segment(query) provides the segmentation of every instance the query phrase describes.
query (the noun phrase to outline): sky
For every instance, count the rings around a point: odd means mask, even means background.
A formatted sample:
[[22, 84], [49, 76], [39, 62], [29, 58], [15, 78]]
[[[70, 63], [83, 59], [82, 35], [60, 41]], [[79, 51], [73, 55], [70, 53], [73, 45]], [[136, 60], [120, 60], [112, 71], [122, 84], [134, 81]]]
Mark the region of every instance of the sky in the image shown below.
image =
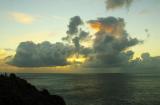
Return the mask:
[[[68, 26], [70, 21], [70, 18], [76, 16], [80, 16], [83, 21], [86, 22], [89, 20], [94, 20], [100, 17], [107, 17], [112, 16], [117, 18], [119, 17], [124, 18], [126, 24], [125, 28], [131, 37], [135, 37], [141, 40], [143, 40], [143, 44], [139, 44], [129, 49], [135, 51], [134, 58], [139, 57], [142, 53], [147, 52], [152, 56], [159, 56], [160, 52], [159, 41], [160, 37], [159, 32], [160, 34], [159, 26], [160, 28], [160, 20], [159, 22], [160, 14], [159, 15], [160, 7], [160, 0], [134, 0], [132, 4], [128, 8], [124, 7], [116, 9], [106, 9], [106, 0], [48, 0], [0, 0], [0, 40], [0, 57], [7, 57], [11, 53], [15, 53], [16, 50], [20, 42], [31, 41], [35, 43], [40, 43], [44, 41], [48, 41], [52, 43], [58, 42], [62, 42], [62, 37], [66, 37], [66, 31], [68, 30]], [[86, 25], [87, 29], [90, 26]]]

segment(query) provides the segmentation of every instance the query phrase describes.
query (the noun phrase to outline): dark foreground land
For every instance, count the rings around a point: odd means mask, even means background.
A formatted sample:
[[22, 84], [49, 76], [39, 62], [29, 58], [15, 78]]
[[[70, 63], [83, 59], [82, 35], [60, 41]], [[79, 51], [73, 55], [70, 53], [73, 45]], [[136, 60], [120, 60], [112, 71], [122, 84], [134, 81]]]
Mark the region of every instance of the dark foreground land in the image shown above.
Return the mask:
[[36, 87], [30, 84], [25, 80], [18, 77], [14, 74], [11, 74], [8, 76], [6, 74], [0, 75], [0, 105], [65, 105], [64, 99], [59, 96], [55, 95], [50, 95], [50, 94], [47, 90], [43, 89], [42, 91], [37, 90]]

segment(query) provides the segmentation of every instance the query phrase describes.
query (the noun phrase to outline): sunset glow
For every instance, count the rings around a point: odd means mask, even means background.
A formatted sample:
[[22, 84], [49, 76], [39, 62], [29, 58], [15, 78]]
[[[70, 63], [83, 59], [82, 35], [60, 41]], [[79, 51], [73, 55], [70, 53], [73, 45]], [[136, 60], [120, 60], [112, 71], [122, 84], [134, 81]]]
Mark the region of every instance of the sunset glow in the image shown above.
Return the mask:
[[150, 62], [152, 66], [152, 64], [156, 64], [154, 59], [158, 59], [160, 55], [159, 41], [160, 37], [159, 32], [160, 34], [159, 26], [160, 28], [159, 13], [159, 0], [149, 0], [151, 1], [142, 0], [138, 1], [134, 0], [117, 0], [121, 2], [117, 2], [116, 0], [95, 0], [93, 3], [92, 0], [82, 0], [78, 1], [72, 0], [66, 2], [61, 0], [50, 0], [48, 1], [42, 0], [38, 2], [33, 0], [0, 0], [2, 2], [0, 8], [0, 22], [1, 20], [0, 29], [0, 64], [4, 65], [0, 67], [2, 71], [5, 67], [10, 69], [21, 68], [16, 71], [22, 72], [25, 70], [18, 71], [23, 68], [38, 68], [45, 67], [44, 72], [47, 67], [54, 68], [52, 72], [56, 69], [62, 69], [69, 68], [73, 66], [78, 65], [78, 67], [104, 67], [108, 68], [117, 65], [123, 68], [122, 64], [128, 65], [126, 64], [141, 64], [143, 60], [141, 62], [134, 59], [145, 57], [150, 57], [154, 62]]
[[74, 55], [76, 54], [73, 55], [68, 58], [67, 57], [67, 62], [72, 63], [84, 63], [87, 59], [85, 56], [81, 55]]

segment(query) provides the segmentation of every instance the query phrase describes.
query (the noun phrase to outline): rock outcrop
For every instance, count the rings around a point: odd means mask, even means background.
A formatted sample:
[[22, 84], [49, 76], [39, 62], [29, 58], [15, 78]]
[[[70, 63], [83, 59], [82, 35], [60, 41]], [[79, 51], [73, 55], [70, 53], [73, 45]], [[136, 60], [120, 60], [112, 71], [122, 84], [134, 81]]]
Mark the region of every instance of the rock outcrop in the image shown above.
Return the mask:
[[57, 95], [52, 95], [45, 89], [41, 91], [40, 91], [34, 86], [29, 83], [25, 80], [18, 77], [14, 74], [10, 74], [8, 77], [7, 74], [1, 74], [0, 77], [0, 105], [65, 105], [63, 98]]

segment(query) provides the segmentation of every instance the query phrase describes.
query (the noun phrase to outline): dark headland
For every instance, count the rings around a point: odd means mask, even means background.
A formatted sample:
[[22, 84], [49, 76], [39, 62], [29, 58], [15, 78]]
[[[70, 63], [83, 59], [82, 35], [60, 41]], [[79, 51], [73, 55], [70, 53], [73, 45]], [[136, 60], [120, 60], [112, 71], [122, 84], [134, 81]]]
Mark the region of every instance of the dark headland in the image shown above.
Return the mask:
[[57, 95], [52, 95], [45, 89], [41, 90], [36, 89], [36, 87], [32, 85], [25, 80], [18, 77], [14, 74], [10, 74], [8, 77], [7, 74], [1, 74], [0, 77], [0, 105], [66, 105], [62, 97], [61, 97]]

